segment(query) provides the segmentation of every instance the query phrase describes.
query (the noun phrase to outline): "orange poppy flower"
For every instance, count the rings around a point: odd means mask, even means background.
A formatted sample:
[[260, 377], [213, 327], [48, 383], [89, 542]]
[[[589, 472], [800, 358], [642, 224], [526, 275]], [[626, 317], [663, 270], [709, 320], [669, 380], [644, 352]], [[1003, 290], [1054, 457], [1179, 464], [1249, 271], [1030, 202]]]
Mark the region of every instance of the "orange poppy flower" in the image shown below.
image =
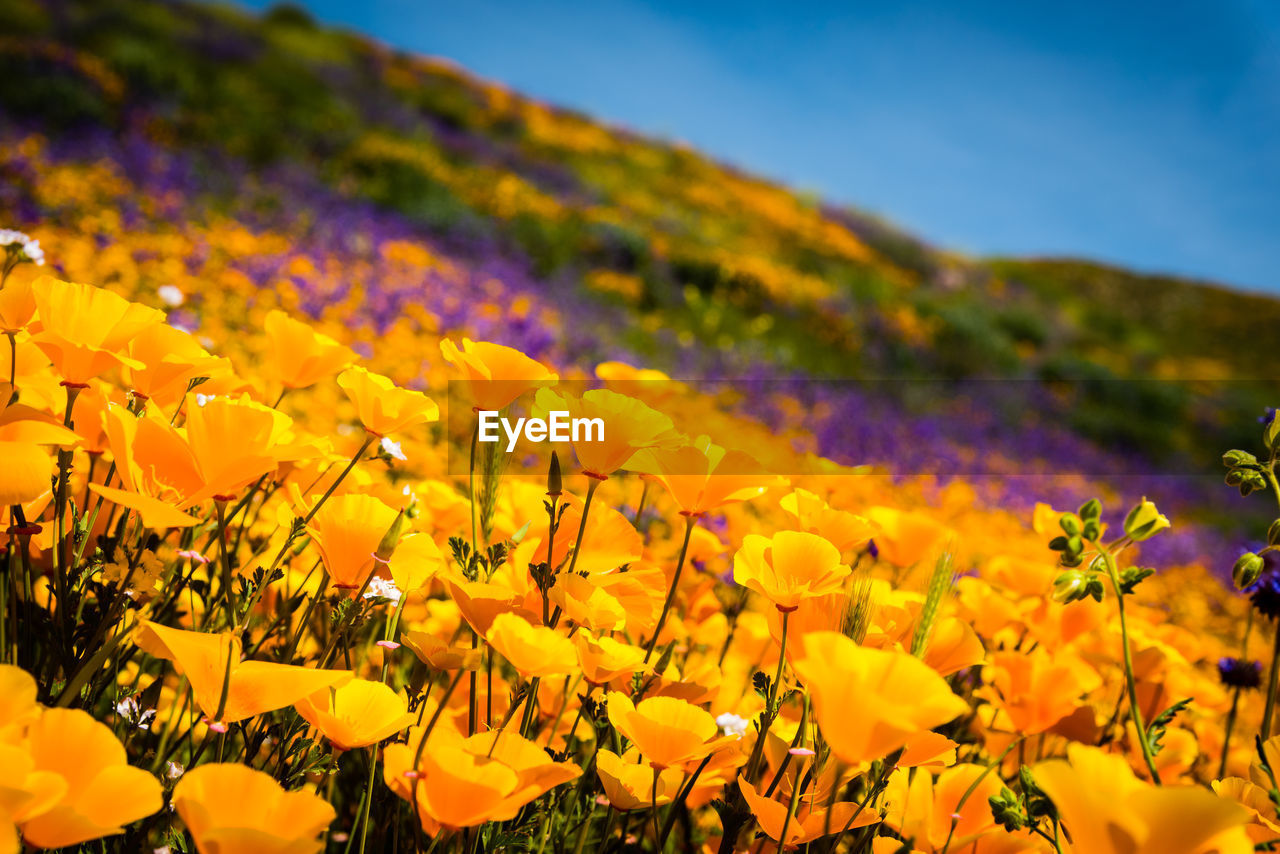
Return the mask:
[[412, 593], [425, 587], [445, 566], [445, 557], [430, 536], [423, 533], [406, 535], [397, 545], [389, 563], [389, 571], [398, 589], [404, 594]]
[[444, 585], [466, 623], [477, 633], [483, 635], [487, 633], [498, 615], [506, 613], [521, 613], [533, 619], [533, 613], [522, 610], [528, 591], [500, 583], [475, 581], [460, 581], [447, 577]]
[[406, 699], [382, 682], [355, 678], [338, 687], [331, 687], [320, 691], [294, 704], [299, 714], [336, 746], [345, 750], [377, 743], [406, 728], [415, 722], [416, 716], [408, 712]]
[[128, 301], [113, 292], [92, 286], [61, 281], [45, 276], [35, 281], [32, 287], [39, 318], [31, 326], [32, 339], [53, 363], [60, 376], [67, 385], [82, 387], [91, 379], [119, 364], [141, 368], [142, 364], [122, 354], [132, 339], [147, 328], [164, 321], [163, 313], [149, 307]]
[[958, 743], [938, 733], [926, 730], [909, 738], [906, 743], [897, 763], [899, 768], [940, 768], [955, 765]]
[[379, 437], [398, 432], [413, 426], [438, 420], [439, 410], [435, 402], [419, 392], [397, 387], [389, 378], [372, 373], [361, 367], [349, 367], [339, 375], [337, 382], [357, 408], [358, 417], [367, 431]]
[[211, 499], [230, 500], [242, 487], [275, 470], [280, 461], [292, 458], [298, 451], [290, 431], [292, 421], [288, 416], [243, 397], [237, 400], [222, 397], [208, 398], [201, 405], [192, 395], [186, 406], [186, 428], [174, 428], [165, 417], [136, 416], [120, 405], [109, 404], [105, 418], [110, 445], [125, 492], [161, 498], [184, 510]]
[[573, 671], [577, 664], [577, 655], [573, 643], [560, 632], [547, 626], [535, 626], [514, 613], [501, 613], [494, 618], [485, 636], [489, 643], [527, 679], [538, 677], [563, 676]]
[[157, 530], [194, 526], [201, 521], [197, 518], [179, 510], [157, 498], [91, 482], [88, 487], [91, 492], [125, 509], [137, 512], [141, 518], [144, 526]]
[[751, 534], [747, 535], [734, 559], [734, 581], [771, 600], [777, 609], [784, 612], [795, 610], [803, 600], [826, 595], [839, 590], [851, 570], [840, 562], [840, 552], [828, 541], [818, 535], [803, 532], [783, 531], [774, 534], [772, 538]]
[[57, 708], [44, 710], [28, 728], [24, 745], [32, 760], [33, 771], [45, 774], [44, 784], [52, 788], [54, 775], [61, 783], [56, 801], [21, 823], [22, 835], [29, 844], [43, 848], [59, 848], [122, 832], [126, 826], [163, 808], [162, 786], [150, 773], [129, 765], [125, 750], [109, 728], [84, 711]]
[[799, 529], [820, 535], [831, 542], [842, 554], [851, 550], [860, 550], [880, 531], [870, 520], [846, 511], [834, 509], [818, 495], [797, 487], [792, 493], [783, 497], [780, 502], [781, 508], [796, 517]]
[[15, 334], [28, 326], [33, 318], [37, 307], [31, 280], [23, 279], [12, 279], [0, 291], [0, 333]]
[[[609, 750], [601, 748], [596, 754], [596, 771], [607, 798], [613, 808], [624, 811], [651, 808], [654, 804], [654, 770], [648, 765], [638, 763], [638, 752], [634, 748], [628, 751], [621, 757]], [[667, 768], [658, 773], [656, 805], [661, 806], [671, 802], [684, 782], [684, 772], [678, 768]]]
[[65, 428], [50, 416], [22, 404], [6, 405], [10, 398], [10, 385], [0, 382], [0, 458], [5, 461], [0, 470], [0, 506], [6, 507], [31, 501], [49, 490], [54, 471], [54, 463], [47, 446], [69, 448], [79, 444], [82, 440], [76, 433]]
[[[823, 837], [830, 827], [830, 833], [840, 833], [851, 820], [850, 829], [868, 826], [880, 822], [880, 814], [874, 809], [859, 809], [858, 802], [839, 802], [832, 804], [830, 810], [826, 809], [826, 800], [819, 801], [801, 796], [790, 822], [786, 821], [788, 805], [760, 794], [744, 777], [738, 777], [738, 784], [749, 808], [765, 834], [776, 842], [781, 842], [783, 848], [793, 848]], [[781, 839], [785, 824], [786, 840]]]
[[1064, 825], [1071, 830], [1071, 840], [1062, 842], [1065, 854], [1211, 854], [1246, 854], [1254, 849], [1245, 829], [1249, 814], [1242, 806], [1198, 786], [1155, 786], [1136, 777], [1127, 758], [1078, 743], [1070, 743], [1067, 760], [1055, 759], [1033, 766], [1034, 779], [1053, 802]]
[[569, 419], [599, 419], [603, 424], [603, 431], [588, 431], [589, 436], [574, 444], [574, 451], [584, 472], [598, 479], [604, 479], [619, 469], [627, 467], [638, 451], [657, 447], [672, 448], [678, 446], [682, 437], [676, 431], [670, 418], [636, 399], [605, 389], [588, 390], [580, 397], [558, 393], [550, 389], [541, 389], [535, 397], [535, 411], [542, 413], [557, 411], [569, 412]]
[[562, 609], [566, 617], [573, 622], [594, 630], [614, 631], [622, 629], [625, 623], [626, 613], [617, 599], [596, 585], [588, 578], [576, 573], [564, 572], [557, 576], [554, 585], [548, 592], [548, 599]]
[[237, 763], [203, 764], [186, 772], [173, 791], [173, 805], [190, 833], [200, 854], [304, 854], [321, 851], [322, 843], [317, 837], [337, 817], [333, 807], [316, 794], [303, 790], [287, 792], [270, 775]]
[[702, 435], [693, 444], [675, 448], [658, 448], [641, 451], [632, 460], [630, 467], [662, 484], [683, 515], [698, 516], [723, 506], [757, 497], [777, 481], [778, 477], [763, 474], [760, 464], [743, 452], [724, 448], [711, 443], [708, 437]]
[[413, 652], [423, 663], [439, 670], [477, 670], [481, 662], [481, 650], [462, 646], [451, 646], [437, 637], [426, 632], [418, 631], [409, 631], [401, 634], [401, 642]]
[[141, 366], [128, 368], [124, 375], [125, 381], [136, 395], [155, 400], [160, 406], [167, 406], [180, 400], [187, 393], [189, 381], [198, 376], [209, 376], [231, 374], [229, 360], [212, 356], [188, 333], [165, 324], [157, 324], [144, 330], [130, 342], [127, 354]]
[[1047, 730], [1081, 706], [1084, 697], [1101, 683], [1097, 673], [1073, 656], [1050, 655], [1042, 647], [1029, 652], [996, 652], [991, 654], [986, 680], [988, 685], [982, 691], [1006, 716], [1014, 731], [1024, 734], [1037, 734]]
[[874, 539], [882, 559], [896, 566], [905, 567], [916, 564], [938, 548], [944, 539], [952, 535], [951, 529], [927, 516], [890, 507], [879, 506], [868, 508], [865, 515], [878, 529]]
[[[999, 793], [1004, 785], [998, 774], [988, 773], [985, 765], [961, 764], [943, 771], [936, 780], [926, 771], [911, 772], [903, 766], [894, 771], [885, 792], [886, 823], [923, 850], [939, 851], [950, 841], [952, 850], [970, 850], [976, 839], [996, 829], [988, 799]], [[960, 802], [973, 786], [962, 806]]]
[[736, 736], [716, 737], [719, 730], [710, 713], [682, 699], [662, 696], [645, 698], [637, 705], [625, 694], [613, 690], [606, 695], [609, 720], [620, 733], [632, 742], [653, 768], [663, 769], [698, 761], [722, 747], [737, 741]]
[[814, 632], [803, 637], [804, 656], [794, 663], [794, 669], [812, 696], [815, 718], [833, 753], [849, 766], [878, 759], [905, 745], [913, 735], [944, 724], [969, 710], [965, 701], [953, 694], [945, 680], [923, 662], [904, 652], [862, 648], [853, 639], [836, 632]]
[[501, 345], [487, 342], [474, 342], [464, 337], [461, 349], [448, 338], [441, 340], [440, 347], [444, 360], [462, 370], [468, 382], [469, 391], [477, 409], [497, 411], [506, 407], [522, 394], [532, 389], [553, 383], [559, 378], [541, 364], [515, 349]]
[[21, 668], [8, 664], [0, 664], [0, 744], [17, 742], [21, 739], [27, 726], [39, 717], [41, 706], [37, 703], [38, 687], [34, 677]]
[[202, 487], [196, 494], [187, 496], [183, 504], [184, 508], [211, 498], [231, 496], [261, 476], [274, 470], [279, 462], [295, 457], [292, 441], [292, 419], [282, 413], [251, 400], [245, 395], [237, 399], [217, 397], [205, 401], [191, 400], [186, 407], [185, 435], [192, 459], [200, 475]]
[[[621, 566], [640, 559], [644, 549], [643, 539], [630, 520], [616, 510], [600, 502], [595, 502], [588, 515], [579, 554], [575, 564], [575, 571], [596, 575], [611, 572]], [[541, 505], [546, 496], [538, 490], [535, 504], [514, 508], [518, 518], [533, 518], [533, 523], [521, 543], [522, 552], [527, 552], [531, 562], [547, 562], [554, 566], [561, 566], [574, 547], [576, 538], [570, 533], [578, 531], [582, 519], [583, 503], [578, 497], [567, 493], [562, 497], [561, 507], [565, 508], [559, 522], [559, 531], [554, 544], [554, 554], [547, 556], [548, 518]]]
[[584, 679], [589, 683], [596, 685], [607, 684], [620, 677], [628, 676], [637, 672], [648, 672], [650, 668], [645, 662], [645, 650], [640, 647], [620, 642], [608, 636], [594, 637], [589, 631], [582, 629], [575, 634], [574, 641]]
[[397, 518], [397, 512], [373, 496], [354, 493], [330, 497], [308, 523], [307, 529], [313, 538], [333, 585], [342, 589], [360, 589], [376, 567], [375, 551]]
[[413, 804], [416, 796], [420, 820], [425, 831], [433, 836], [442, 828], [452, 830], [513, 818], [521, 807], [558, 785], [578, 777], [582, 770], [572, 763], [555, 763], [541, 747], [511, 732], [499, 731], [483, 733], [464, 739], [453, 731], [435, 728], [416, 768], [412, 765], [421, 735], [418, 727], [411, 730], [408, 744], [389, 744], [384, 751], [384, 781], [399, 796]]
[[[144, 620], [137, 630], [134, 640], [139, 648], [153, 656], [171, 661], [190, 682], [197, 703], [208, 717], [222, 723], [230, 723], [294, 704], [318, 691], [342, 684], [351, 678], [351, 673], [258, 661], [241, 661], [241, 639], [230, 633], [215, 634], [175, 629]], [[224, 685], [227, 697], [223, 705]]]
[[66, 781], [57, 773], [36, 770], [35, 763], [24, 745], [0, 743], [0, 768], [5, 769], [5, 779], [0, 785], [0, 854], [20, 854], [23, 848], [18, 826], [55, 806], [66, 790]]
[[341, 371], [357, 359], [355, 353], [329, 336], [319, 333], [306, 324], [290, 317], [284, 312], [277, 309], [269, 312], [263, 323], [269, 346], [266, 373], [287, 388], [296, 389], [308, 387]]

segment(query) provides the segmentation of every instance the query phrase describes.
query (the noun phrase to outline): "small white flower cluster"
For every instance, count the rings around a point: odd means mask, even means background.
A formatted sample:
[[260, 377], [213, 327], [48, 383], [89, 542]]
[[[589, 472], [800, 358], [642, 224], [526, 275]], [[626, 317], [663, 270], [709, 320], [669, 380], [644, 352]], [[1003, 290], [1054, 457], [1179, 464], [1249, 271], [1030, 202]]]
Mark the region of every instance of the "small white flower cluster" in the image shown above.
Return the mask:
[[171, 307], [177, 307], [182, 305], [185, 300], [185, 296], [181, 289], [174, 285], [170, 284], [158, 287], [157, 294], [163, 303]]
[[150, 725], [156, 714], [154, 709], [142, 709], [141, 705], [137, 696], [128, 696], [116, 704], [116, 710], [118, 714], [131, 724], [142, 730], [149, 730]]
[[397, 587], [394, 580], [375, 576], [370, 580], [363, 598], [369, 599], [380, 598], [388, 600], [394, 604], [398, 604], [402, 594]]
[[401, 461], [406, 461], [407, 459], [402, 450], [400, 443], [395, 442], [388, 437], [383, 437], [380, 443], [380, 447], [388, 456]]
[[0, 229], [0, 246], [7, 252], [22, 256], [41, 267], [45, 262], [44, 252], [39, 245], [39, 241], [20, 231], [9, 229]]
[[716, 718], [716, 725], [721, 728], [726, 736], [734, 735], [741, 737], [745, 734], [750, 724], [749, 720], [732, 713], [725, 713]]

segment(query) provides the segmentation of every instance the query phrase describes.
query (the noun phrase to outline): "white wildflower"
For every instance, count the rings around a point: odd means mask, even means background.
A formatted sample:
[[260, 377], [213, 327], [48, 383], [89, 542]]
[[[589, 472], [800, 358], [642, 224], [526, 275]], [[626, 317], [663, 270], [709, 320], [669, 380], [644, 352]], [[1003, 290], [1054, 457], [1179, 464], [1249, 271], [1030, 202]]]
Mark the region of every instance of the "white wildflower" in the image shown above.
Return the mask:
[[0, 246], [19, 260], [24, 260], [21, 256], [39, 266], [43, 266], [45, 257], [43, 251], [39, 245], [39, 241], [20, 231], [9, 229], [0, 229]]
[[142, 709], [137, 696], [128, 696], [116, 704], [116, 712], [127, 721], [133, 724], [138, 728], [144, 730], [149, 730], [150, 724], [156, 713], [154, 709]]
[[382, 437], [380, 444], [383, 451], [393, 458], [402, 461], [406, 461], [407, 457], [403, 453], [400, 443], [392, 441], [389, 437]]
[[171, 284], [161, 286], [157, 292], [158, 297], [167, 305], [171, 307], [181, 306], [185, 300], [185, 294], [177, 287]]
[[730, 735], [743, 736], [746, 732], [749, 726], [749, 720], [732, 713], [725, 713], [716, 718], [716, 725], [721, 728], [726, 736]]
[[393, 580], [375, 576], [371, 579], [364, 594], [365, 599], [379, 598], [386, 599], [394, 604], [398, 603], [401, 597], [401, 593]]

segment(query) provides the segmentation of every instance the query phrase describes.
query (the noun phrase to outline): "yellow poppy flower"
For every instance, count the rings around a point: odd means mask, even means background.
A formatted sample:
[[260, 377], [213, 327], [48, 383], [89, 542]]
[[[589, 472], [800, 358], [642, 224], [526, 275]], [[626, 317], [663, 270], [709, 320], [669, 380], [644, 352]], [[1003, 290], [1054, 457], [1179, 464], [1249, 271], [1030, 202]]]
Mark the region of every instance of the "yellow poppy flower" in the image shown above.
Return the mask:
[[681, 439], [669, 417], [651, 408], [639, 400], [605, 389], [588, 390], [580, 397], [558, 393], [550, 389], [541, 389], [535, 397], [535, 411], [543, 414], [553, 411], [567, 411], [570, 419], [599, 419], [603, 424], [603, 431], [591, 431], [572, 447], [585, 474], [598, 479], [605, 479], [619, 469], [628, 467], [631, 459], [640, 451], [652, 448], [678, 446]]
[[[621, 757], [609, 750], [601, 748], [596, 754], [596, 772], [609, 803], [613, 808], [623, 811], [638, 809], [647, 809], [654, 805], [654, 770], [649, 765], [638, 763], [638, 752], [632, 748]], [[684, 774], [679, 768], [669, 768], [658, 772], [656, 805], [663, 806], [673, 800], [684, 781]]]
[[441, 340], [440, 348], [443, 358], [449, 363], [462, 370], [467, 382], [467, 387], [476, 409], [495, 411], [503, 409], [524, 393], [532, 389], [554, 383], [558, 376], [535, 360], [512, 348], [488, 342], [476, 342], [463, 338], [461, 349], [448, 338]]
[[[830, 827], [830, 833], [839, 833], [847, 827], [851, 829], [873, 825], [881, 820], [878, 811], [864, 808], [859, 812], [858, 802], [839, 802], [832, 804], [830, 810], [826, 809], [826, 801], [811, 803], [809, 798], [801, 797], [790, 822], [785, 821], [789, 805], [762, 795], [745, 778], [739, 777], [738, 784], [750, 810], [766, 835], [776, 842], [781, 842], [784, 848], [792, 848], [823, 837]], [[780, 839], [786, 826], [786, 839]]]
[[320, 851], [323, 846], [317, 836], [327, 828], [336, 816], [334, 809], [318, 795], [304, 790], [287, 792], [270, 775], [237, 763], [204, 764], [187, 771], [174, 789], [173, 805], [190, 833], [200, 854], [306, 854]]
[[89, 380], [116, 366], [143, 367], [141, 363], [122, 354], [130, 341], [144, 330], [163, 321], [163, 313], [149, 307], [128, 301], [113, 292], [92, 286], [61, 281], [45, 276], [35, 281], [32, 287], [39, 317], [30, 327], [33, 341], [54, 364], [65, 385], [85, 388]]
[[358, 590], [375, 570], [375, 552], [397, 517], [397, 511], [372, 496], [355, 493], [331, 497], [322, 505], [307, 525], [307, 530], [312, 536], [333, 585], [341, 589]]
[[557, 576], [554, 585], [548, 592], [548, 599], [562, 609], [566, 617], [573, 622], [594, 630], [614, 631], [622, 629], [625, 623], [626, 612], [618, 600], [595, 584], [589, 578], [576, 573], [564, 572]]
[[359, 419], [367, 431], [380, 438], [422, 424], [439, 420], [439, 410], [435, 402], [419, 392], [397, 387], [389, 378], [372, 373], [361, 367], [350, 367], [338, 375], [338, 384], [356, 406]]
[[268, 341], [267, 373], [286, 388], [297, 389], [308, 387], [341, 371], [356, 359], [356, 354], [330, 337], [317, 332], [303, 322], [296, 320], [279, 310], [272, 310], [266, 316], [263, 327]]
[[163, 805], [162, 786], [150, 773], [129, 765], [125, 750], [109, 728], [82, 710], [46, 709], [27, 731], [25, 746], [33, 761], [33, 770], [57, 775], [67, 784], [56, 803], [21, 824], [22, 836], [30, 844], [45, 848], [59, 848], [123, 832], [125, 826], [160, 810]]
[[582, 629], [575, 633], [574, 640], [583, 677], [589, 684], [600, 685], [607, 684], [618, 678], [638, 672], [648, 672], [650, 668], [645, 662], [645, 650], [640, 647], [620, 642], [608, 636], [594, 637], [589, 631]]
[[759, 463], [741, 451], [729, 450], [714, 444], [705, 436], [700, 436], [693, 444], [675, 448], [657, 448], [641, 451], [631, 461], [630, 468], [652, 478], [664, 487], [683, 515], [698, 516], [727, 505], [755, 498], [764, 493], [779, 478], [764, 474]]
[[606, 697], [609, 720], [619, 732], [633, 743], [651, 766], [660, 770], [698, 761], [720, 748], [736, 742], [736, 737], [717, 737], [718, 727], [710, 714], [701, 708], [681, 699], [663, 696], [647, 698], [635, 705], [626, 694], [611, 690]]
[[817, 535], [803, 532], [785, 531], [776, 533], [770, 538], [754, 534], [747, 535], [734, 559], [734, 581], [770, 599], [779, 611], [787, 612], [795, 610], [804, 599], [823, 596], [839, 590], [850, 571], [849, 567], [840, 563], [840, 553], [830, 542]]
[[[135, 642], [140, 649], [156, 657], [172, 661], [190, 682], [197, 703], [208, 717], [220, 723], [229, 723], [288, 706], [329, 687], [342, 684], [352, 677], [345, 671], [325, 670], [260, 661], [241, 661], [241, 642], [237, 636], [227, 633], [215, 634], [174, 629], [144, 620], [135, 634]], [[226, 698], [223, 704], [224, 685]]]
[[549, 627], [532, 625], [520, 616], [510, 613], [502, 613], [495, 617], [485, 635], [489, 643], [527, 679], [536, 677], [563, 676], [573, 671], [577, 664], [577, 655], [573, 643], [561, 633]]
[[54, 461], [47, 447], [71, 448], [81, 443], [81, 438], [48, 415], [23, 404], [9, 404], [12, 387], [7, 383], [0, 383], [0, 457], [5, 463], [0, 469], [0, 507], [30, 502], [49, 490], [54, 471]]
[[130, 342], [127, 354], [142, 366], [127, 369], [123, 378], [136, 396], [155, 400], [160, 406], [168, 406], [180, 400], [187, 393], [189, 380], [199, 376], [227, 375], [231, 373], [229, 360], [212, 357], [189, 333], [165, 324], [157, 324], [144, 330]]
[[838, 632], [814, 632], [803, 637], [804, 656], [794, 662], [795, 672], [811, 692], [816, 720], [831, 750], [846, 764], [853, 765], [882, 758], [904, 745], [916, 734], [940, 726], [968, 711], [968, 705], [953, 693], [943, 678], [918, 659], [904, 652], [868, 649]]
[[0, 289], [0, 333], [15, 334], [27, 327], [33, 319], [37, 306], [31, 280], [18, 278], [8, 281], [4, 287]]
[[1242, 806], [1198, 786], [1155, 786], [1136, 777], [1129, 762], [1123, 756], [1108, 754], [1099, 749], [1074, 742], [1068, 746], [1068, 759], [1048, 760], [1033, 767], [1035, 781], [1052, 800], [1072, 839], [1062, 845], [1067, 854], [1246, 854], [1254, 849], [1244, 827], [1250, 815]]
[[296, 703], [295, 707], [301, 716], [324, 734], [327, 739], [339, 748], [346, 750], [377, 743], [407, 728], [416, 720], [416, 716], [408, 712], [406, 699], [382, 682], [355, 678], [337, 687], [324, 689]]

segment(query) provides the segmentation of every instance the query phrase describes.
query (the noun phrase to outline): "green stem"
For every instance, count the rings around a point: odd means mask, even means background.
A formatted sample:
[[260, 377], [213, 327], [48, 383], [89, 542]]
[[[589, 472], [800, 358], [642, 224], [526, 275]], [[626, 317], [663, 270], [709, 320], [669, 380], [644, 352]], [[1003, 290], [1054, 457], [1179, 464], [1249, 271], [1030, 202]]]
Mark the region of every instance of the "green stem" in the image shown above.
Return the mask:
[[222, 576], [223, 595], [226, 601], [227, 611], [227, 622], [229, 627], [235, 627], [237, 623], [237, 606], [231, 565], [226, 546], [226, 526], [224, 501], [215, 500], [215, 505], [218, 521], [218, 538]]
[[657, 792], [660, 775], [660, 769], [655, 766], [652, 770], [651, 807], [651, 813], [655, 842], [655, 851], [660, 852], [662, 850], [658, 842], [661, 837], [661, 833], [658, 818], [659, 813], [657, 801]]
[[677, 591], [691, 536], [696, 520], [693, 515], [685, 515], [686, 527], [675, 573], [656, 626], [654, 632], [647, 645], [644, 663], [648, 663], [664, 626]]
[[787, 811], [778, 841], [779, 848], [785, 851], [786, 845], [787, 831], [796, 811], [801, 785], [801, 778], [798, 768]]
[[1280, 621], [1277, 621], [1273, 653], [1269, 676], [1267, 694], [1262, 725], [1260, 732], [1264, 741], [1271, 737], [1274, 712], [1278, 690], [1280, 690]]
[[960, 819], [960, 811], [982, 782], [992, 771], [1001, 766], [1004, 760], [1015, 747], [1023, 742], [1023, 738], [1019, 737], [1014, 739], [996, 759], [988, 765], [984, 771], [973, 781], [958, 800], [946, 841], [939, 854], [946, 854], [952, 841], [953, 835]]
[[[377, 744], [370, 745], [369, 758], [369, 772], [367, 780], [365, 793], [362, 803], [361, 832], [359, 850], [359, 854], [365, 854], [367, 837], [369, 826], [369, 819], [374, 788], [377, 763]], [[350, 851], [350, 840], [347, 847]]]
[[[1133, 720], [1146, 765], [1154, 783], [1158, 786], [1162, 784], [1159, 773], [1156, 769], [1146, 727], [1138, 700], [1130, 646], [1124, 597], [1117, 569], [1110, 551], [1094, 542], [1103, 560], [1117, 598], [1123, 649], [1123, 657], [1127, 688]], [[1276, 654], [1280, 655], [1280, 645], [1278, 645]], [[1276, 642], [1280, 644], [1280, 634]], [[1273, 678], [1276, 671], [1273, 667]]]
[[1224, 742], [1217, 775], [1217, 779], [1222, 779], [1225, 775], [1228, 762], [1232, 731], [1236, 720], [1241, 689], [1237, 687], [1233, 690], [1232, 702], [1224, 725]]
[[748, 767], [746, 778], [749, 782], [753, 781], [763, 755], [763, 748], [769, 731], [778, 714], [777, 697], [785, 663], [788, 634], [789, 611], [782, 611], [782, 635], [780, 643], [779, 658], [774, 678], [770, 685], [770, 691], [766, 706], [761, 718], [761, 725]]

